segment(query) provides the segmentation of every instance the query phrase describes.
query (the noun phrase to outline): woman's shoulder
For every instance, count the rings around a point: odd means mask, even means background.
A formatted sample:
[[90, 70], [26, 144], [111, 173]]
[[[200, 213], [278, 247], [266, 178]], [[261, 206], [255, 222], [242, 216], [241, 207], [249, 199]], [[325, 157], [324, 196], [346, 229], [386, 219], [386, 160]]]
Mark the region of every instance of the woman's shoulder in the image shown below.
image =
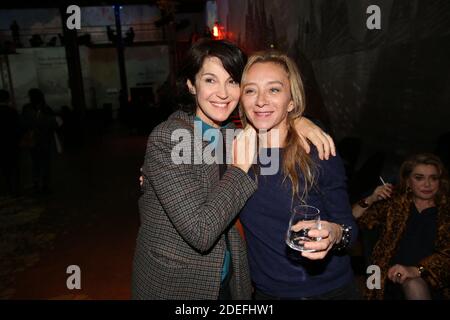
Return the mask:
[[176, 130], [186, 130], [193, 131], [193, 126], [194, 116], [187, 113], [183, 111], [176, 111], [170, 115], [167, 120], [161, 123], [154, 128], [151, 133], [149, 139], [152, 140], [157, 140], [169, 138], [170, 139]]
[[327, 171], [330, 170], [334, 170], [339, 169], [339, 171], [344, 170], [344, 165], [341, 157], [337, 151], [336, 156], [334, 156], [330, 155], [328, 159], [321, 159], [319, 158], [319, 154], [317, 149], [315, 146], [311, 146], [311, 150], [309, 155], [314, 164], [320, 168]]

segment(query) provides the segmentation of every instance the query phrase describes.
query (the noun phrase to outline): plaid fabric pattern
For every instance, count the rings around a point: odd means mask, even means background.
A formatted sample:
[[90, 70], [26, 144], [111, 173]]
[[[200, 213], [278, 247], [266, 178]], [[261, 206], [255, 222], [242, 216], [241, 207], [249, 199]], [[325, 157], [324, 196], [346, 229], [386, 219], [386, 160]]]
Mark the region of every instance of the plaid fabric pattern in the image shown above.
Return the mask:
[[238, 213], [257, 188], [256, 183], [242, 170], [229, 166], [220, 180], [218, 164], [173, 164], [171, 153], [175, 145], [182, 145], [191, 148], [191, 159], [193, 163], [194, 153], [203, 151], [191, 141], [171, 141], [172, 131], [179, 129], [186, 129], [193, 135], [193, 125], [194, 117], [179, 111], [171, 115], [168, 120], [154, 129], [148, 140], [144, 164], [142, 168], [144, 181], [142, 188], [143, 193], [139, 200], [139, 208], [141, 224], [138, 234], [133, 265], [132, 294], [133, 299], [218, 299], [225, 246], [225, 233], [228, 233], [232, 255], [233, 273], [230, 285], [233, 299], [251, 299], [251, 286], [245, 245], [234, 224]]

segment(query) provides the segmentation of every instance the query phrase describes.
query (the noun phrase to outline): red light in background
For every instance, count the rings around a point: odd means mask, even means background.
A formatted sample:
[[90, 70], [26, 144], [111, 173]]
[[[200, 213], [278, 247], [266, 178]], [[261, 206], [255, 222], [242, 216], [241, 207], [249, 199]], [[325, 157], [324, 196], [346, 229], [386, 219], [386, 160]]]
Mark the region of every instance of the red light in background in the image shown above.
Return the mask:
[[219, 40], [223, 39], [225, 38], [224, 34], [224, 27], [222, 26], [216, 21], [214, 24], [212, 31], [212, 35], [214, 39]]
[[219, 28], [216, 22], [213, 27], [213, 36], [217, 38], [219, 37]]

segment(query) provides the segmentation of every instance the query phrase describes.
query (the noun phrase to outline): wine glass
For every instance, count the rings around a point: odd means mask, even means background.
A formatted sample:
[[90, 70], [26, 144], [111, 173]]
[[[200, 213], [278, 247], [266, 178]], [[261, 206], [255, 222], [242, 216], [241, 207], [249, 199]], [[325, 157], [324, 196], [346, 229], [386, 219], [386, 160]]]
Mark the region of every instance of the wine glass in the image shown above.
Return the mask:
[[305, 252], [315, 252], [315, 249], [304, 249], [304, 243], [312, 241], [318, 241], [322, 239], [318, 237], [312, 237], [308, 236], [308, 232], [312, 229], [321, 229], [320, 218], [320, 210], [315, 207], [307, 205], [298, 205], [293, 208], [292, 211], [286, 236], [286, 244], [291, 248], [298, 251]]

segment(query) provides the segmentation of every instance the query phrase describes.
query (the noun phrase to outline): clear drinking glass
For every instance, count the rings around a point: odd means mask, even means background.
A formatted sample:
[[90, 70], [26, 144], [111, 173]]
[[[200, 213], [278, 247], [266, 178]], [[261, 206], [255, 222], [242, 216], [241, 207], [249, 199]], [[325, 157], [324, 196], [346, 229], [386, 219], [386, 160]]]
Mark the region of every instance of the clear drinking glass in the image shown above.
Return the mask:
[[[308, 232], [312, 229], [321, 229], [320, 218], [320, 210], [315, 207], [307, 205], [298, 205], [293, 208], [286, 236], [286, 242], [289, 247], [295, 250], [303, 252], [314, 252], [317, 250], [311, 249], [304, 249], [304, 243], [312, 241], [318, 241], [322, 238], [316, 238], [308, 236]], [[299, 224], [295, 229], [299, 231], [292, 230], [292, 226]]]

